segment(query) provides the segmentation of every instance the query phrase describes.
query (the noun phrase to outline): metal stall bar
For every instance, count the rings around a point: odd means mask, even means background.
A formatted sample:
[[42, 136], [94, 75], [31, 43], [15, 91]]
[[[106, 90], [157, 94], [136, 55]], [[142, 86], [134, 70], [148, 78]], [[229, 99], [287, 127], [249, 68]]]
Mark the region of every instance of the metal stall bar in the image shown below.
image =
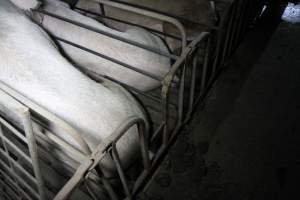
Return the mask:
[[247, 24], [246, 19], [245, 21], [246, 17], [245, 17], [247, 12], [248, 0], [241, 0], [242, 4], [241, 7], [241, 11], [240, 18], [238, 26], [238, 30], [236, 34], [236, 39], [233, 45], [234, 47], [232, 48], [236, 49], [238, 46], [241, 40], [244, 33], [243, 32], [243, 24]]
[[8, 180], [5, 182], [9, 182], [10, 186], [11, 185], [19, 192], [19, 196], [21, 196], [20, 194], [24, 195], [22, 196], [24, 197], [29, 200], [30, 200], [34, 199], [28, 195], [24, 190], [24, 189], [17, 184], [17, 182], [16, 182], [9, 176], [0, 168], [0, 174], [6, 179], [4, 180]]
[[25, 132], [28, 142], [28, 146], [30, 155], [32, 160], [33, 168], [35, 176], [40, 197], [41, 200], [46, 200], [45, 185], [41, 174], [39, 161], [38, 157], [37, 146], [35, 135], [33, 131], [31, 118], [30, 115], [29, 108], [21, 113], [23, 124]]
[[229, 52], [228, 57], [230, 57], [233, 53], [236, 47], [235, 45], [236, 43], [237, 37], [236, 37], [239, 31], [240, 31], [239, 29], [240, 21], [242, 21], [242, 17], [241, 19], [242, 13], [242, 9], [244, 1], [242, 0], [238, 0], [236, 4], [236, 11], [235, 18], [236, 18], [234, 23], [233, 32], [232, 32], [230, 41], [229, 46]]
[[13, 190], [11, 186], [6, 183], [2, 180], [0, 178], [0, 183], [5, 189], [10, 191], [10, 192], [9, 194], [14, 196], [12, 197], [10, 197], [7, 193], [2, 190], [3, 193], [1, 194], [4, 194], [9, 199], [14, 198], [11, 200], [15, 200], [13, 199], [17, 200], [17, 199], [21, 200], [21, 197], [17, 194], [15, 193], [17, 193], [14, 189]]
[[143, 70], [137, 68], [125, 63], [120, 61], [116, 59], [105, 55], [94, 51], [77, 44], [74, 43], [70, 41], [63, 39], [59, 37], [54, 36], [55, 40], [56, 38], [57, 40], [70, 45], [97, 56], [112, 62], [116, 64], [120, 65], [124, 67], [132, 70], [139, 73], [149, 77], [153, 79], [158, 81], [162, 81], [162, 77], [159, 77], [153, 74]]
[[219, 26], [219, 29], [217, 33], [217, 34], [216, 55], [212, 65], [212, 73], [214, 76], [212, 76], [209, 82], [212, 82], [214, 79], [216, 74], [220, 67], [221, 66], [224, 64], [223, 61], [223, 54], [225, 46], [224, 43], [224, 39], [226, 38], [228, 31], [228, 25], [229, 27], [228, 20], [232, 19], [231, 18], [230, 16], [231, 10], [231, 4], [229, 5], [225, 11], [225, 13], [221, 19]]
[[[36, 184], [37, 187], [39, 192], [38, 197], [38, 199], [45, 200], [46, 198], [43, 182], [40, 172], [36, 149], [34, 150], [33, 147], [35, 143], [34, 136], [29, 136], [28, 129], [26, 129], [27, 124], [24, 124], [26, 137], [27, 140], [25, 142], [28, 146], [30, 154], [31, 157], [29, 157], [24, 153], [20, 149], [3, 134], [2, 125], [9, 125], [5, 127], [7, 128], [13, 133], [17, 136], [20, 136], [20, 139], [23, 140], [25, 139], [23, 135], [17, 131], [14, 127], [11, 126], [7, 123], [3, 123], [5, 120], [1, 118], [0, 117], [2, 123], [0, 124], [0, 136], [2, 140], [4, 148], [5, 151], [0, 150], [4, 157], [8, 159], [10, 169], [10, 172], [14, 174], [14, 179], [19, 180], [16, 182], [20, 182], [21, 179], [22, 181], [22, 185], [26, 184], [27, 188], [31, 191], [31, 193], [35, 194], [35, 190], [31, 187], [24, 181], [22, 179], [19, 175], [15, 170], [16, 166], [32, 183]], [[20, 155], [32, 164], [34, 171], [35, 177], [34, 177], [25, 170], [22, 166], [18, 164], [12, 159], [10, 155], [7, 147], [6, 144], [10, 144], [8, 145], [15, 150]], [[21, 115], [21, 119], [25, 114], [29, 113], [28, 109], [24, 107], [24, 110], [20, 110], [16, 111], [18, 115]], [[5, 166], [4, 162], [0, 163]], [[31, 151], [33, 150], [36, 152]], [[28, 123], [28, 121], [25, 122]]]
[[[65, 186], [61, 189], [57, 195], [56, 194], [55, 200], [64, 200], [68, 198], [72, 193], [87, 176], [92, 172], [95, 168], [98, 173], [104, 186], [112, 199], [117, 199], [114, 190], [110, 184], [102, 174], [102, 170], [99, 164], [103, 158], [108, 152], [111, 148], [113, 144], [116, 144], [119, 140], [132, 126], [137, 125], [139, 132], [140, 143], [142, 142], [141, 146], [140, 146], [144, 163], [144, 167], [147, 172], [151, 166], [150, 163], [149, 152], [147, 152], [148, 143], [146, 138], [148, 138], [145, 131], [145, 123], [143, 119], [135, 117], [131, 117], [120, 126], [119, 126], [117, 130], [104, 141], [97, 146], [88, 160], [82, 163], [75, 173]], [[118, 171], [122, 169], [120, 167]], [[124, 173], [124, 171], [121, 172]]]
[[182, 40], [180, 37], [167, 33], [159, 31], [149, 27], [138, 24], [123, 20], [112, 17], [107, 16], [102, 14], [97, 13], [87, 10], [80, 8], [75, 6], [74, 9], [85, 13], [93, 15], [99, 17], [104, 18], [121, 23], [126, 24], [128, 25], [137, 27], [142, 28], [153, 33], [154, 33], [171, 38], [178, 40]]
[[80, 152], [84, 153], [86, 155], [90, 155], [91, 151], [87, 143], [86, 142], [78, 132], [64, 121], [59, 118], [46, 110], [15, 91], [8, 86], [1, 82], [0, 83], [0, 89], [2, 90], [10, 96], [12, 97], [26, 106], [30, 108], [32, 112], [41, 116], [42, 116], [50, 122], [56, 125], [60, 128], [67, 134], [74, 139], [79, 146], [80, 148]]
[[[203, 32], [191, 43], [190, 43], [184, 51], [180, 58], [174, 64], [168, 73], [165, 77], [163, 81], [162, 94], [162, 101], [163, 121], [164, 126], [163, 139], [163, 145], [167, 145], [169, 140], [169, 135], [168, 110], [168, 101], [172, 80], [174, 79], [175, 75], [181, 66], [185, 61], [188, 55], [195, 49], [196, 45], [200, 43], [209, 33], [207, 32]], [[178, 127], [182, 125], [182, 124], [181, 120], [177, 125]], [[181, 94], [179, 98], [183, 99], [183, 94]], [[179, 113], [179, 116], [181, 115], [182, 117], [182, 113]], [[183, 111], [179, 109], [179, 112]]]
[[6, 152], [1, 149], [0, 150], [0, 154], [6, 158], [9, 162], [11, 166], [9, 167], [13, 169], [13, 167], [15, 167], [19, 170], [29, 179], [34, 183], [37, 184], [37, 180], [28, 172], [17, 162], [12, 158], [8, 155], [7, 154]]
[[236, 5], [235, 1], [233, 1], [233, 2], [230, 6], [229, 19], [226, 32], [225, 40], [223, 50], [221, 64], [224, 65], [227, 60], [228, 57], [227, 57], [229, 53], [228, 54], [229, 48], [229, 44], [231, 39], [231, 35], [233, 30], [233, 26], [236, 13], [237, 6]]
[[[11, 169], [7, 166], [6, 165], [1, 159], [0, 162], [0, 163], [2, 167], [12, 175], [15, 180], [16, 178], [17, 183], [18, 183], [24, 187], [29, 191], [31, 195], [33, 195], [36, 199], [40, 199], [40, 195], [27, 183], [23, 180], [23, 178], [18, 175]], [[3, 177], [4, 176], [6, 175], [2, 173]], [[22, 188], [20, 187], [18, 186], [18, 188]], [[26, 193], [25, 190], [24, 192]]]
[[121, 3], [117, 3], [112, 1], [104, 0], [96, 0], [100, 3], [105, 5], [115, 7], [124, 10], [129, 11], [142, 15], [150, 17], [163, 21], [167, 22], [174, 25], [180, 31], [182, 42], [182, 51], [183, 51], [187, 44], [187, 38], [185, 29], [181, 23], [176, 19], [163, 14], [160, 14], [154, 11], [150, 11], [145, 9], [141, 9], [137, 7], [135, 7], [131, 5], [126, 5]]
[[83, 24], [84, 23], [77, 22], [73, 20], [57, 15], [40, 9], [35, 9], [32, 11], [38, 12], [45, 15], [64, 21], [77, 26], [106, 36], [112, 38], [126, 43], [140, 48], [145, 49], [153, 53], [173, 59], [177, 59], [177, 55], [173, 55], [167, 52], [164, 52], [159, 49], [145, 45], [141, 43], [131, 40], [125, 38], [108, 32], [98, 29], [95, 28], [91, 26]]
[[207, 74], [209, 63], [211, 43], [210, 39], [211, 41], [210, 33], [207, 33], [202, 39], [201, 41], [206, 40], [207, 44], [206, 43], [204, 62], [202, 69], [202, 73], [200, 87], [200, 91], [199, 95], [195, 96], [196, 82], [196, 78], [198, 59], [195, 55], [196, 51], [199, 47], [196, 45], [200, 43], [196, 43], [195, 46], [188, 56], [188, 60], [190, 57], [192, 60], [192, 75], [191, 80], [190, 93], [188, 105], [188, 109], [184, 123], [187, 123], [190, 119], [195, 106], [195, 100], [204, 95], [205, 93], [207, 82]]
[[1, 180], [3, 184], [9, 188], [19, 197], [20, 197], [18, 189], [14, 187], [11, 183], [8, 183], [8, 181], [6, 181], [4, 176], [2, 176], [2, 172], [0, 170], [0, 182]]

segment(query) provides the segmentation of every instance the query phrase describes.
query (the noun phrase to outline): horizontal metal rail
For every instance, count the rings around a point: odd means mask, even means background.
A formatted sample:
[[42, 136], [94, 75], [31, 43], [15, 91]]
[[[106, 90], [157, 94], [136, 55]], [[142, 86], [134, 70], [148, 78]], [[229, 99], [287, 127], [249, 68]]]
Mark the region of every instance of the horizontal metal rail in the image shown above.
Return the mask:
[[158, 81], [162, 81], [162, 77], [157, 76], [151, 73], [132, 66], [123, 62], [120, 61], [116, 59], [105, 55], [92, 50], [80, 45], [76, 44], [72, 42], [59, 37], [53, 35], [54, 38], [59, 41], [75, 47], [92, 54], [107, 60], [114, 63], [122, 66], [128, 69], [130, 69], [134, 71], [149, 77], [153, 79]]
[[101, 4], [117, 8], [139, 14], [143, 16], [147, 16], [156, 19], [166, 22], [167, 22], [173, 25], [179, 30], [181, 36], [182, 42], [182, 47], [181, 45], [182, 51], [182, 53], [187, 44], [187, 38], [186, 31], [184, 27], [181, 22], [176, 19], [172, 17], [155, 12], [128, 5], [115, 2], [107, 0], [97, 0], [97, 2], [101, 3]]
[[33, 9], [32, 11], [36, 12], [55, 18], [63, 21], [77, 26], [83, 28], [87, 29], [87, 30], [95, 32], [106, 36], [112, 38], [126, 43], [140, 48], [145, 49], [153, 53], [155, 53], [162, 56], [168, 57], [168, 58], [176, 60], [177, 58], [177, 56], [169, 53], [168, 52], [164, 52], [159, 49], [145, 45], [141, 43], [113, 34], [99, 29], [93, 27], [67, 18], [51, 13], [44, 10], [38, 9]]
[[138, 24], [123, 20], [112, 17], [109, 17], [109, 16], [97, 13], [87, 10], [80, 8], [75, 6], [74, 9], [75, 9], [82, 12], [93, 15], [99, 17], [107, 19], [121, 23], [126, 24], [128, 25], [137, 27], [142, 28], [153, 33], [154, 33], [167, 37], [175, 39], [180, 41], [183, 39], [179, 37], [168, 33], [162, 32], [152, 28]]
[[12, 158], [8, 155], [7, 154], [6, 152], [1, 149], [0, 150], [0, 154], [10, 161], [13, 165], [14, 166], [19, 170], [31, 181], [36, 184], [37, 184], [37, 180], [28, 172], [17, 162]]
[[[29, 200], [30, 200], [33, 198], [29, 196], [22, 187], [19, 186], [17, 182], [13, 181], [11, 177], [0, 168], [0, 173], [7, 181], [8, 179], [8, 182], [16, 188], [18, 192], [22, 194], [23, 196]], [[8, 173], [10, 171], [5, 168]], [[11, 176], [14, 176], [12, 173]], [[0, 161], [1, 163], [1, 159]]]
[[67, 134], [74, 139], [80, 147], [80, 151], [87, 155], [89, 155], [91, 152], [90, 148], [86, 142], [78, 132], [64, 121], [59, 118], [33, 102], [26, 98], [22, 95], [15, 91], [5, 84], [1, 82], [0, 83], [0, 89], [15, 99], [31, 109], [31, 111], [33, 111], [44, 117], [52, 123], [63, 130]]
[[[6, 164], [1, 160], [0, 159], [0, 163], [3, 168], [7, 171], [10, 172], [10, 175], [13, 176], [14, 180], [15, 178], [19, 184], [20, 184], [28, 190], [32, 196], [33, 195], [36, 199], [40, 199], [40, 195], [27, 183], [23, 180], [23, 178], [16, 174], [13, 170], [6, 166]], [[3, 173], [2, 175], [4, 175]]]

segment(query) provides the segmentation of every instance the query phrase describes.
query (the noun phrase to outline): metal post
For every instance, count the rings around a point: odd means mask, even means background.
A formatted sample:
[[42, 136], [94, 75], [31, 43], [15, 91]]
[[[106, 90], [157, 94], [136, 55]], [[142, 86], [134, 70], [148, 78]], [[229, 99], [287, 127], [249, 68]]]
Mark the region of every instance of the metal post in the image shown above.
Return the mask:
[[41, 200], [46, 200], [45, 188], [42, 175], [41, 174], [38, 156], [37, 145], [35, 136], [33, 131], [32, 124], [32, 123], [29, 110], [26, 110], [20, 114], [22, 114], [22, 119], [25, 132], [28, 141], [28, 145], [30, 156], [31, 156], [34, 173], [37, 180], [37, 185], [40, 197]]

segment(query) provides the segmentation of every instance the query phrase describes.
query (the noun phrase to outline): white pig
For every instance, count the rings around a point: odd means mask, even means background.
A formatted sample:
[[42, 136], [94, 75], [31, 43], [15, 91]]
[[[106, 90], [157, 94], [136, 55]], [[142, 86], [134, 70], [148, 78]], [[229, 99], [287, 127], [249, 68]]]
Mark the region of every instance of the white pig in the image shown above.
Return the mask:
[[[109, 81], [105, 80], [100, 84], [93, 81], [79, 71], [63, 57], [44, 31], [21, 12], [9, 1], [0, 0], [0, 81], [67, 122], [77, 130], [86, 141], [92, 151], [100, 143], [108, 137], [130, 116], [136, 116], [146, 120], [142, 109], [133, 97], [121, 87]], [[127, 131], [125, 136], [120, 139], [117, 146], [119, 150], [121, 159], [125, 167], [129, 165], [133, 158], [137, 155], [138, 149], [137, 127], [133, 127]], [[58, 135], [69, 143], [79, 148], [75, 141], [65, 134]], [[107, 165], [107, 171], [112, 173], [116, 172], [114, 166], [109, 162], [103, 164]]]
[[[193, 40], [197, 36], [203, 31], [209, 31], [212, 29], [210, 27], [215, 25], [215, 11], [212, 5], [211, 1], [207, 0], [120, 0], [121, 2], [133, 4], [164, 12], [184, 18], [190, 21], [196, 22], [203, 25], [196, 25], [187, 21], [181, 21], [185, 27], [187, 32], [188, 40]], [[151, 28], [178, 36], [180, 36], [178, 30], [172, 25], [168, 23], [160, 21], [156, 19], [143, 16], [112, 7], [104, 5], [104, 11], [107, 16], [116, 18], [142, 25], [145, 25]], [[77, 7], [96, 12], [99, 10], [99, 4], [98, 0], [79, 0]], [[111, 20], [107, 19], [103, 19], [108, 26], [124, 31], [128, 29], [128, 25]], [[175, 50], [179, 47], [180, 43], [173, 39], [167, 38], [167, 41], [171, 50]]]
[[10, 0], [14, 5], [21, 9], [28, 11], [31, 9], [33, 9], [38, 8], [41, 4], [42, 3], [38, 0]]
[[[102, 54], [113, 58], [154, 75], [159, 79], [163, 79], [166, 74], [170, 69], [170, 59], [168, 58], [143, 49], [91, 31], [79, 27], [62, 21], [46, 15], [41, 18], [40, 24], [52, 34]], [[124, 67], [117, 64], [61, 42], [59, 42], [65, 54], [75, 63], [80, 66], [98, 74], [111, 77], [136, 88], [143, 91], [147, 91], [157, 88], [161, 83], [157, 80], [144, 75], [140, 73]], [[87, 25], [106, 32], [155, 48], [163, 52], [168, 53], [168, 50], [166, 46], [160, 38], [142, 29], [130, 29], [125, 32], [116, 31], [91, 18], [70, 9], [68, 4], [57, 0], [45, 0], [43, 3], [42, 8], [47, 11]]]

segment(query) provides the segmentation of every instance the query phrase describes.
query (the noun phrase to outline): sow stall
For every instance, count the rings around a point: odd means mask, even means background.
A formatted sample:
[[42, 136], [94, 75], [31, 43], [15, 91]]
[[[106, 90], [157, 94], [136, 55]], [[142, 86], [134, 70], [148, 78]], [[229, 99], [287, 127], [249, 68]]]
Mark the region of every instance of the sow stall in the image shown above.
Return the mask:
[[[165, 77], [161, 78], [122, 62], [114, 57], [109, 57], [67, 40], [51, 35], [56, 40], [100, 57], [161, 82], [161, 87], [146, 93], [107, 76], [103, 77], [79, 66], [82, 71], [93, 80], [101, 82], [101, 78], [107, 78], [121, 85], [132, 93], [136, 97], [146, 110], [150, 120], [150, 133], [145, 132], [145, 120], [138, 118], [130, 118], [92, 152], [86, 151], [80, 151], [57, 136], [47, 128], [50, 124], [54, 124], [64, 130], [80, 144], [83, 148], [87, 145], [80, 133], [64, 121], [18, 93], [4, 84], [0, 82], [0, 178], [1, 191], [3, 199], [114, 199], [134, 199], [137, 195], [149, 182], [180, 131], [190, 120], [197, 104], [202, 102], [220, 71], [238, 46], [246, 32], [249, 24], [258, 16], [261, 8], [260, 1], [242, 0], [231, 1], [219, 0], [215, 2], [218, 15], [218, 25], [210, 28], [211, 32], [203, 32], [191, 41], [187, 40], [186, 28], [181, 23], [187, 19], [176, 16], [176, 13], [166, 13], [147, 8], [143, 6], [130, 4], [114, 0], [98, 0], [100, 5], [113, 7], [162, 21], [171, 24], [178, 29], [180, 37], [164, 32], [160, 32], [149, 27], [145, 24], [136, 24], [76, 7], [76, 0], [70, 3], [74, 10], [91, 16], [105, 18], [134, 26], [141, 27], [164, 38], [168, 37], [179, 41], [181, 45], [180, 52], [163, 52], [151, 47], [102, 31], [93, 28], [89, 26], [40, 9], [34, 11], [74, 25], [146, 50], [172, 60], [172, 67]], [[133, 126], [137, 126], [139, 130], [139, 140], [140, 156], [129, 169], [124, 169], [120, 160], [117, 144], [121, 137]], [[117, 170], [117, 177], [107, 177], [99, 164], [106, 155], [112, 158]], [[22, 126], [16, 126], [10, 115], [4, 115], [8, 112], [20, 119]], [[196, 25], [204, 26], [195, 22], [190, 22]], [[36, 127], [44, 127], [42, 131]]]

